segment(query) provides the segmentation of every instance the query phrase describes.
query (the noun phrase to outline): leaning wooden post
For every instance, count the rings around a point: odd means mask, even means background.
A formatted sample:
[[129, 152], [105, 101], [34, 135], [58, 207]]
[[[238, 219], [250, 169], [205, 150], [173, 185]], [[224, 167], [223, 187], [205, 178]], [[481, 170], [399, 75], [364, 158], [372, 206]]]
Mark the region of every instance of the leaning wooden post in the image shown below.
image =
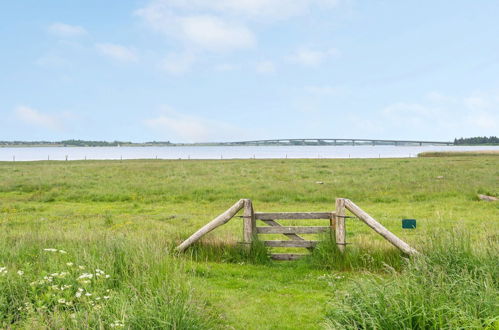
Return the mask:
[[346, 243], [346, 239], [345, 218], [345, 202], [343, 198], [337, 198], [336, 201], [335, 224], [335, 234], [336, 242], [338, 249], [342, 252], [344, 252]]
[[177, 251], [182, 252], [198, 240], [203, 236], [216, 228], [228, 222], [240, 209], [244, 207], [244, 201], [245, 200], [241, 199], [230, 208], [226, 211], [201, 228], [179, 245], [176, 249]]
[[256, 234], [256, 223], [251, 199], [245, 199], [244, 202], [243, 225], [243, 242], [247, 244], [251, 244]]
[[375, 231], [387, 240], [393, 245], [405, 253], [409, 255], [417, 255], [420, 253], [392, 233], [363, 210], [350, 200], [346, 199], [345, 198], [344, 203], [345, 207], [351, 212]]

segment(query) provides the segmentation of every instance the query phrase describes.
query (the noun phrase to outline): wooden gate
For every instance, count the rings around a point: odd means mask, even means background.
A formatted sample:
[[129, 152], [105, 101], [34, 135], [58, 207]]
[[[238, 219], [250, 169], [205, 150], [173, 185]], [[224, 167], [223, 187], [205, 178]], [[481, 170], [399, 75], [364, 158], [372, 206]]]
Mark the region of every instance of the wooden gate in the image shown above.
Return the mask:
[[[330, 231], [339, 250], [343, 252], [346, 244], [345, 215], [348, 210], [376, 232], [382, 236], [393, 245], [408, 255], [414, 255], [419, 253], [392, 233], [349, 199], [340, 198], [336, 200], [336, 210], [332, 212], [278, 212], [272, 213], [254, 212], [251, 199], [241, 199], [226, 211], [201, 228], [180, 244], [177, 249], [180, 253], [206, 234], [229, 221], [243, 208], [243, 243], [250, 244], [258, 238], [258, 234], [283, 234], [290, 240], [264, 240], [264, 244], [269, 247], [295, 247], [313, 249], [319, 241], [306, 240], [299, 234], [313, 234]], [[329, 226], [284, 226], [275, 220], [309, 220], [316, 219], [329, 220]], [[281, 260], [293, 260], [304, 256], [304, 254], [284, 253], [271, 254], [272, 259]], [[257, 219], [269, 226], [256, 226]]]
[[[311, 250], [317, 245], [318, 241], [304, 239], [300, 234], [317, 234], [325, 232], [334, 233], [334, 212], [296, 212], [262, 213], [256, 212], [254, 215], [255, 221], [260, 220], [268, 226], [256, 226], [256, 234], [282, 234], [288, 238], [288, 240], [263, 240], [264, 244], [269, 247], [293, 247], [306, 248]], [[319, 219], [328, 220], [328, 226], [284, 226], [275, 220], [294, 220], [305, 221], [310, 219]], [[292, 260], [300, 258], [305, 254], [285, 253], [272, 253], [270, 258], [277, 260]]]

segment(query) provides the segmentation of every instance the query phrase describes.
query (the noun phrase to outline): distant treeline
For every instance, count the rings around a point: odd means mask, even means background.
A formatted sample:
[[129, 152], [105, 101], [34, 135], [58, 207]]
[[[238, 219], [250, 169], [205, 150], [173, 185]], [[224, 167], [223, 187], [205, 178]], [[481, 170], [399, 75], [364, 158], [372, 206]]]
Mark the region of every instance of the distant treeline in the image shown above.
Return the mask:
[[495, 145], [499, 144], [499, 138], [495, 136], [485, 137], [486, 136], [482, 137], [477, 137], [463, 138], [455, 139], [454, 142], [455, 145], [476, 145], [493, 144]]
[[80, 140], [70, 139], [72, 140], [54, 141], [0, 141], [0, 145], [5, 146], [53, 146], [86, 147], [96, 147], [119, 146], [127, 146], [134, 145], [138, 146], [147, 145], [171, 145], [170, 141], [156, 141], [141, 143], [135, 143], [128, 141], [115, 141], [111, 142], [105, 141], [94, 141]]

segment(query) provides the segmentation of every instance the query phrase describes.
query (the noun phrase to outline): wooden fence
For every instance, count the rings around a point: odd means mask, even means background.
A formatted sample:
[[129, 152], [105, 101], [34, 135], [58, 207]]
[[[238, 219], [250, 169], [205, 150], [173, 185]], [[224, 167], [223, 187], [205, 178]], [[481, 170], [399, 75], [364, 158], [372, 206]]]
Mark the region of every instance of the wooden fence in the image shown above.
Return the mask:
[[[180, 252], [184, 251], [203, 236], [232, 219], [239, 211], [243, 208], [243, 243], [250, 244], [258, 238], [258, 234], [282, 234], [289, 240], [263, 240], [265, 245], [271, 247], [293, 247], [313, 249], [318, 241], [304, 239], [300, 234], [315, 234], [329, 231], [339, 250], [344, 252], [346, 244], [346, 228], [345, 224], [346, 210], [348, 210], [393, 245], [408, 255], [414, 255], [419, 253], [392, 233], [349, 199], [338, 198], [335, 205], [336, 209], [332, 212], [276, 212], [270, 213], [254, 212], [252, 201], [248, 199], [241, 199], [226, 211], [198, 230], [176, 248]], [[319, 220], [328, 220], [328, 226], [284, 226], [276, 220], [301, 220], [305, 221], [310, 219]], [[276, 260], [292, 260], [300, 258], [304, 254], [284, 253], [275, 253], [270, 256]], [[261, 221], [268, 226], [256, 226], [257, 219]]]

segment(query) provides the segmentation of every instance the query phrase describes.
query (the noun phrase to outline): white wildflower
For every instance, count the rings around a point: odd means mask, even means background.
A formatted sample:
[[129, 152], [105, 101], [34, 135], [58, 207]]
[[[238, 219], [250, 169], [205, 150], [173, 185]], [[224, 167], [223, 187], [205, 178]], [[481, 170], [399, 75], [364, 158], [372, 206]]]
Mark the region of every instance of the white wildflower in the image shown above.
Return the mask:
[[62, 298], [58, 300], [58, 303], [63, 304], [67, 303], [66, 302], [66, 300]]
[[56, 252], [59, 250], [52, 248], [46, 248], [42, 250], [45, 250], [43, 251], [52, 252]]
[[77, 278], [78, 280], [85, 279], [89, 279], [93, 278], [93, 274], [88, 273], [84, 273], [82, 274]]
[[76, 292], [75, 295], [76, 298], [80, 298], [82, 294], [81, 292]]
[[92, 294], [88, 292], [84, 294], [86, 295], [84, 296], [91, 296]]
[[24, 275], [24, 271], [20, 270], [18, 270], [17, 273], [19, 276], [23, 276]]
[[63, 250], [58, 250], [59, 253], [63, 254], [67, 254], [67, 252]]
[[115, 321], [109, 325], [111, 326], [109, 327], [124, 327], [124, 323], [120, 322], [122, 321], [117, 320]]
[[78, 268], [82, 270], [86, 268], [85, 267], [81, 265], [79, 265]]
[[3, 275], [7, 273], [7, 268], [5, 267], [0, 267], [0, 275]]
[[108, 296], [103, 296], [103, 299], [107, 300], [111, 298]]
[[106, 279], [112, 277], [109, 275], [105, 275], [105, 277]]
[[66, 265], [71, 267], [71, 266], [75, 265], [71, 262], [67, 262]]

